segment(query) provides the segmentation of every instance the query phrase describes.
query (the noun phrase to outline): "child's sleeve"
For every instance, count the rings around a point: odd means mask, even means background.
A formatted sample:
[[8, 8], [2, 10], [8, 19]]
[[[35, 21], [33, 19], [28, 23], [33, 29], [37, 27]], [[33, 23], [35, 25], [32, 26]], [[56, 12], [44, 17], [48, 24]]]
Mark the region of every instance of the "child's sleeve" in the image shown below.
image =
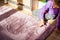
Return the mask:
[[41, 18], [39, 19], [44, 19], [44, 18], [43, 15], [44, 17], [44, 12], [49, 8], [52, 6], [52, 1], [48, 1], [45, 6], [41, 9], [39, 17]]

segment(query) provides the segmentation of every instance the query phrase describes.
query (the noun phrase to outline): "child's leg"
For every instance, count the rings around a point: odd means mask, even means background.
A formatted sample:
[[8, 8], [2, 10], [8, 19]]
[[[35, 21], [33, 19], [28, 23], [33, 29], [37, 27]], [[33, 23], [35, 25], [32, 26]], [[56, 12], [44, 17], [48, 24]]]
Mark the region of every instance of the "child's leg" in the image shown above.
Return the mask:
[[56, 24], [58, 30], [60, 30], [60, 14], [58, 14], [57, 22], [57, 26]]
[[60, 29], [60, 25], [57, 21], [57, 25], [56, 26], [59, 31]]

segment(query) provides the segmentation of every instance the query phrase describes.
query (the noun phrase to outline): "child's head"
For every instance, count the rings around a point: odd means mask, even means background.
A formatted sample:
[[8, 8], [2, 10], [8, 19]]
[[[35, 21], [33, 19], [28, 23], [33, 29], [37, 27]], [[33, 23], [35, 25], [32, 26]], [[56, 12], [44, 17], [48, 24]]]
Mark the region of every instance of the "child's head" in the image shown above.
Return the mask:
[[53, 1], [57, 4], [56, 5], [60, 7], [60, 0], [55, 0]]

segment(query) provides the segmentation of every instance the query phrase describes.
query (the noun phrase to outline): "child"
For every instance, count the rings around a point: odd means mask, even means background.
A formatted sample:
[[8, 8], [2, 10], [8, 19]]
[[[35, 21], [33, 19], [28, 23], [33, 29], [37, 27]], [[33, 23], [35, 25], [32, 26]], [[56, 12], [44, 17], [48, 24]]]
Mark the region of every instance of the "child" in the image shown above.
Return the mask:
[[[40, 19], [41, 19], [42, 23], [46, 23], [48, 19], [51, 19], [52, 18], [52, 21], [53, 19], [56, 19], [57, 16], [57, 25], [56, 25], [57, 26], [57, 29], [60, 32], [60, 0], [48, 0], [47, 4], [42, 8], [40, 12]], [[49, 18], [49, 16], [48, 15], [51, 15], [52, 16], [51, 18]], [[47, 15], [48, 17], [46, 18], [46, 15], [47, 13], [49, 14]], [[43, 26], [44, 24], [42, 24]], [[52, 17], [53, 17], [53, 18]], [[42, 20], [43, 20], [43, 21]]]

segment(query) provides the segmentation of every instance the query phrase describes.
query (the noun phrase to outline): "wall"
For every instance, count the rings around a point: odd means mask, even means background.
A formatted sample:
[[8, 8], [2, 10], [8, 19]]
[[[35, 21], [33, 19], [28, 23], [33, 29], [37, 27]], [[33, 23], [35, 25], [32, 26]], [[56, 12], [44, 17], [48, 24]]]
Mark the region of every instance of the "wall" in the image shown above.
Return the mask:
[[9, 0], [8, 3], [8, 4], [14, 8], [18, 8], [17, 4], [17, 0]]
[[32, 0], [32, 10], [37, 10], [38, 6], [38, 0]]
[[22, 8], [25, 10], [31, 11], [32, 5], [32, 0], [23, 0], [23, 4], [26, 5]]
[[24, 1], [20, 0], [9, 0], [8, 4], [14, 7], [14, 8], [18, 8], [18, 5], [15, 5], [19, 2], [22, 3], [26, 6], [23, 7], [23, 10], [27, 10], [30, 11], [31, 9], [32, 4], [31, 1], [33, 0], [22, 0]]
[[8, 4], [14, 7], [14, 8], [18, 8], [17, 2], [18, 3], [19, 2], [24, 4], [23, 9], [24, 10], [31, 11], [37, 9], [38, 4], [38, 0], [9, 0]]
[[4, 3], [7, 3], [8, 1], [9, 0], [4, 0]]

